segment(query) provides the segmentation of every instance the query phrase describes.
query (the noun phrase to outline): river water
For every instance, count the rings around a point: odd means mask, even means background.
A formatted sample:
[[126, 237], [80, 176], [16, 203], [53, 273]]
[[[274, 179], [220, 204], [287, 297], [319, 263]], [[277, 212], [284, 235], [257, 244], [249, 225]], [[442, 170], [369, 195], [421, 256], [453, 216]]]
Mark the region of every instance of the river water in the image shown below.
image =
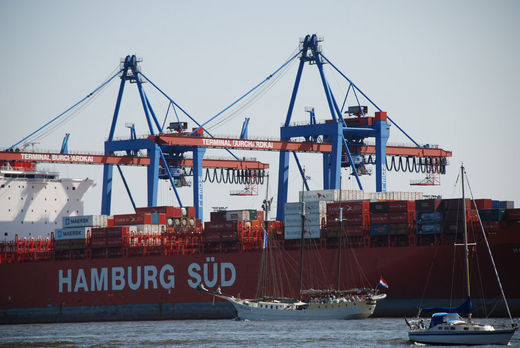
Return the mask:
[[[0, 347], [109, 347], [113, 346], [130, 347], [291, 347], [412, 347], [416, 346], [408, 340], [407, 329], [403, 319], [374, 318], [365, 320], [301, 321], [256, 321], [210, 320], [112, 322], [10, 325], [0, 326]], [[520, 347], [520, 333], [516, 333], [510, 344], [511, 347]], [[498, 324], [508, 322], [502, 319], [479, 320], [479, 322]]]

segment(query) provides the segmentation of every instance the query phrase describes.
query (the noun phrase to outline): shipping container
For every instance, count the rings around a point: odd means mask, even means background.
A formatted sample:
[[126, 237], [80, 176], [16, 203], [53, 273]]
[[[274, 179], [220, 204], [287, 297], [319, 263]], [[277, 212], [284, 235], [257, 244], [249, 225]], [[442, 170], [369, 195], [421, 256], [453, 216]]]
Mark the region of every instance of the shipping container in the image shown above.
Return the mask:
[[370, 236], [384, 236], [389, 234], [389, 228], [388, 224], [371, 224], [370, 229]]
[[447, 221], [443, 223], [443, 233], [446, 234], [452, 234], [463, 235], [464, 231], [464, 222], [461, 220], [455, 221]]
[[343, 214], [344, 215], [364, 213], [368, 213], [370, 208], [370, 201], [343, 201], [341, 202], [331, 202], [327, 203], [326, 210], [328, 217], [333, 216], [338, 217], [340, 208], [342, 208]]
[[131, 225], [136, 225], [151, 224], [152, 222], [152, 214], [150, 213], [138, 213], [134, 214], [128, 214], [114, 215], [114, 226]]
[[416, 233], [419, 234], [440, 234], [442, 230], [442, 227], [440, 223], [424, 223], [426, 224], [421, 224], [416, 226]]
[[507, 209], [506, 212], [506, 219], [509, 221], [520, 221], [520, 208], [515, 208], [517, 209]]
[[340, 201], [340, 189], [328, 189], [330, 190], [326, 190], [300, 191], [299, 194], [299, 201], [302, 201], [302, 196], [304, 202], [321, 201]]
[[391, 235], [408, 235], [410, 232], [410, 225], [407, 223], [390, 223], [392, 224], [388, 224], [388, 228], [390, 236]]
[[59, 240], [80, 239], [86, 239], [90, 234], [92, 228], [90, 227], [76, 227], [74, 228], [69, 228], [57, 229], [55, 233], [55, 240]]
[[144, 207], [136, 208], [136, 213], [161, 213], [171, 217], [181, 217], [181, 209], [180, 207], [168, 206], [160, 206], [156, 207]]
[[401, 201], [389, 201], [387, 202], [388, 206], [388, 211], [389, 213], [398, 212], [406, 212], [415, 211], [415, 201], [403, 200], [399, 200]]
[[388, 211], [388, 202], [370, 202], [370, 213], [372, 214], [383, 213], [387, 213]]
[[442, 200], [440, 199], [427, 199], [425, 200], [416, 200], [415, 205], [415, 209], [418, 211], [434, 211], [438, 210]]
[[371, 213], [370, 216], [370, 223], [373, 224], [388, 224], [388, 213], [384, 213], [380, 212], [382, 213]]
[[[443, 199], [441, 205], [441, 209], [444, 210], [462, 210], [463, 208], [463, 201], [460, 197], [455, 199]], [[465, 205], [466, 209], [474, 208], [474, 204], [473, 204], [471, 199], [465, 199]]]
[[[490, 199], [478, 199], [474, 201], [476, 206], [478, 210], [492, 209], [492, 200]], [[472, 207], [474, 210], [473, 204]]]
[[[300, 239], [301, 237], [302, 229], [297, 227], [291, 227], [285, 226], [284, 229], [284, 238], [287, 239]], [[306, 226], [304, 229], [304, 238], [320, 238], [321, 234], [321, 231], [320, 226]]]
[[70, 239], [66, 240], [56, 240], [55, 242], [54, 249], [59, 251], [64, 250], [78, 249], [82, 249], [86, 248], [86, 239]]
[[62, 221], [62, 225], [64, 228], [75, 227], [107, 227], [107, 221], [108, 215], [84, 215], [82, 216], [69, 216], [63, 217]]
[[438, 211], [416, 211], [416, 220], [418, 224], [423, 224], [440, 223], [442, 220], [442, 212]]
[[248, 210], [229, 210], [231, 211], [226, 211], [226, 220], [229, 221], [236, 221], [240, 220], [245, 221], [250, 220], [250, 211]]
[[412, 224], [415, 220], [415, 212], [413, 211], [402, 211], [400, 212], [392, 212], [388, 213], [388, 223], [391, 224]]
[[[290, 215], [285, 215], [284, 222], [285, 226], [301, 226], [302, 222], [302, 217], [301, 215], [293, 214], [288, 214]], [[305, 225], [315, 225], [320, 226], [322, 222], [323, 217], [317, 214], [308, 214], [304, 216]]]
[[504, 209], [487, 209], [483, 210], [479, 210], [479, 215], [481, 220], [484, 221], [495, 221], [504, 220], [506, 217], [506, 210]]
[[224, 210], [220, 211], [216, 211], [210, 212], [210, 221], [215, 222], [219, 222], [226, 221], [226, 211]]

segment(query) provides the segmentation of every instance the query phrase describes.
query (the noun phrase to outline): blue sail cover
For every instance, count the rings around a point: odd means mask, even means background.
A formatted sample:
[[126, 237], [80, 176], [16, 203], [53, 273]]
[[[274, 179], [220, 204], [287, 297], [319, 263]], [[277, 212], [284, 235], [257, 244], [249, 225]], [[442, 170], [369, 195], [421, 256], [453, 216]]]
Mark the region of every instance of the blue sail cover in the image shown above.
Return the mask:
[[472, 305], [471, 298], [467, 297], [466, 301], [457, 307], [437, 307], [423, 308], [422, 311], [425, 312], [441, 312], [452, 313], [465, 314], [469, 314], [471, 313]]

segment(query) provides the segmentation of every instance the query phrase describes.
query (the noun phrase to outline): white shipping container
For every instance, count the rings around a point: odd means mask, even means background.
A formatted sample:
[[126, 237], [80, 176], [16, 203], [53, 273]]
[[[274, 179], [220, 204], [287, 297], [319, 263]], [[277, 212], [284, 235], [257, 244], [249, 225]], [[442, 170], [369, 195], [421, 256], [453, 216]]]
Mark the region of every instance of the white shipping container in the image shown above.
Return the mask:
[[340, 200], [343, 201], [363, 200], [365, 199], [365, 192], [360, 190], [343, 190], [341, 191]]
[[[295, 227], [291, 227], [285, 226], [284, 233], [284, 238], [287, 239], [301, 239], [301, 235], [302, 231], [301, 228]], [[304, 228], [304, 238], [308, 239], [313, 238], [320, 238], [321, 234], [321, 231], [320, 226], [310, 226]]]
[[63, 217], [63, 227], [69, 228], [70, 227], [107, 227], [107, 223], [108, 217], [105, 215], [85, 215], [81, 216], [69, 216]]
[[55, 232], [55, 240], [63, 240], [82, 239], [86, 239], [89, 234], [90, 236], [91, 228], [92, 227], [72, 227], [74, 228], [69, 228], [57, 229]]
[[245, 221], [249, 221], [250, 219], [250, 211], [248, 210], [233, 210], [231, 211], [226, 211], [226, 220], [229, 221], [241, 221], [239, 220]]
[[316, 190], [299, 192], [299, 200], [302, 201], [302, 195], [303, 197], [303, 201], [307, 202], [314, 201], [336, 201], [340, 200], [340, 189], [330, 189], [328, 190]]

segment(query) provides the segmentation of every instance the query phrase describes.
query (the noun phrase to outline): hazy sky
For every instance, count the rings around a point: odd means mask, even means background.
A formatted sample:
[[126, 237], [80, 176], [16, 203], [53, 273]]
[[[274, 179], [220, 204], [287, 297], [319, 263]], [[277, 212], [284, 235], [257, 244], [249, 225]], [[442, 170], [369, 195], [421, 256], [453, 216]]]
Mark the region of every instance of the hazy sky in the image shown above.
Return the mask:
[[[0, 0], [1, 95], [0, 112], [3, 122], [0, 148], [8, 147], [62, 112], [96, 88], [119, 66], [120, 59], [131, 53], [142, 57], [141, 70], [156, 84], [201, 123], [208, 119], [272, 73], [297, 49], [300, 38], [312, 32], [324, 37], [323, 53], [419, 143], [437, 144], [453, 153], [447, 175], [441, 178], [442, 186], [421, 188], [426, 193], [453, 197], [459, 194], [455, 182], [460, 164], [464, 161], [475, 197], [520, 201], [519, 163], [516, 151], [519, 147], [520, 111], [514, 105], [520, 92], [520, 21], [520, 3], [516, 1], [127, 1], [49, 1]], [[64, 133], [70, 132], [69, 150], [101, 152], [109, 130], [119, 84], [117, 78], [88, 105], [48, 136], [38, 140], [37, 148], [59, 150]], [[297, 64], [293, 65], [263, 96], [231, 121], [214, 130], [215, 135], [239, 135], [244, 117], [251, 117], [249, 134], [258, 137], [277, 137], [286, 115]], [[330, 118], [315, 66], [306, 66], [292, 120], [307, 120], [304, 106], [315, 105], [318, 119]], [[243, 188], [237, 185], [204, 184], [206, 217], [212, 206], [226, 206], [230, 208], [259, 208], [266, 189], [260, 188], [260, 196], [239, 198], [229, 196], [229, 191]], [[101, 204], [102, 166], [46, 165], [66, 176], [94, 178], [98, 184], [86, 197], [86, 212], [98, 214]], [[135, 122], [138, 135], [148, 131], [135, 86], [127, 86], [116, 135], [127, 136], [126, 122]], [[142, 168], [124, 168], [138, 206], [146, 205], [146, 170]], [[254, 157], [271, 165], [270, 195], [276, 195], [278, 153], [241, 151], [238, 156]], [[388, 173], [388, 191], [421, 191], [420, 187], [409, 186], [410, 180], [422, 178], [418, 174]], [[303, 155], [301, 159], [311, 176], [311, 189], [321, 189], [320, 155]], [[115, 170], [113, 213], [130, 212], [131, 205]], [[326, 74], [339, 100], [346, 91], [346, 83], [327, 66]], [[148, 83], [145, 88], [160, 119], [164, 116], [167, 105]], [[173, 194], [166, 183], [160, 183], [159, 204], [174, 204]], [[295, 200], [301, 184], [295, 174], [297, 166], [292, 162], [290, 200]], [[408, 142], [395, 127], [391, 127], [390, 143]], [[191, 187], [180, 190], [184, 205], [192, 205]], [[365, 188], [374, 191], [374, 176], [361, 178]], [[355, 180], [344, 174], [343, 188], [356, 188]], [[206, 155], [225, 157], [224, 151], [208, 151]]]

